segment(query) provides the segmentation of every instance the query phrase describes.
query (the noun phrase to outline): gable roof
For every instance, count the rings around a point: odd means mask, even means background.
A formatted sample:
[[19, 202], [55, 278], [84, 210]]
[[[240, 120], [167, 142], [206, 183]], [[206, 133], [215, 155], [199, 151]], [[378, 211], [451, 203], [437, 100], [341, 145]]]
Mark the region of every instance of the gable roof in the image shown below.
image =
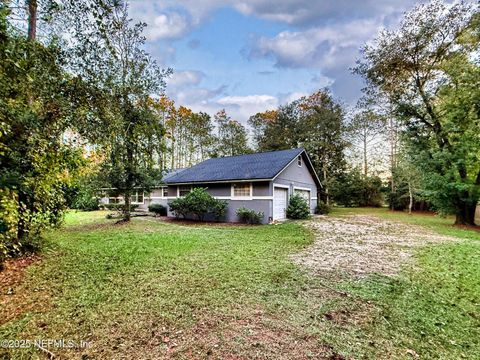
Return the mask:
[[295, 159], [301, 154], [305, 153], [316, 181], [319, 181], [303, 148], [292, 149], [234, 156], [217, 158], [211, 158], [178, 173], [170, 175], [164, 178], [164, 183], [169, 184], [198, 183], [221, 182], [239, 180], [271, 180]]

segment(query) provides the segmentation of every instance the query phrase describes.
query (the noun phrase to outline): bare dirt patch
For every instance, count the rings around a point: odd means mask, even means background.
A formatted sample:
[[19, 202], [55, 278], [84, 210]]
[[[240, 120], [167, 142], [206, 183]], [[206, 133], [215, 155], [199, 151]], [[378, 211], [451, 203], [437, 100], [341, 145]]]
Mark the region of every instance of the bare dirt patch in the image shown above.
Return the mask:
[[[6, 261], [4, 270], [0, 272], [0, 309], [3, 309], [0, 313], [0, 325], [18, 317], [25, 312], [31, 310], [36, 306], [34, 302], [31, 298], [31, 294], [25, 291], [23, 287], [27, 268], [31, 265], [40, 261], [40, 257], [32, 255]], [[39, 291], [39, 289], [35, 289], [34, 291]]]
[[384, 220], [374, 216], [362, 215], [353, 215], [340, 218], [321, 216], [316, 217], [305, 225], [315, 233], [315, 243], [300, 253], [293, 255], [292, 258], [296, 263], [306, 267], [314, 273], [322, 276], [335, 275], [343, 275], [360, 277], [375, 273], [390, 276], [398, 273], [402, 265], [409, 261], [415, 248], [421, 247], [430, 244], [457, 240], [453, 238], [435, 234], [424, 228], [399, 222]]

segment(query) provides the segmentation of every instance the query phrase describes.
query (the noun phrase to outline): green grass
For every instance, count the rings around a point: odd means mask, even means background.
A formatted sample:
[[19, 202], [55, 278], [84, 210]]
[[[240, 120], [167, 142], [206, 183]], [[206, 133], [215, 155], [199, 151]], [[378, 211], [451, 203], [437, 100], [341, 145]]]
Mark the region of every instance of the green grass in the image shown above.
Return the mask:
[[441, 359], [480, 358], [480, 233], [451, 226], [454, 219], [422, 214], [407, 215], [407, 213], [393, 212], [383, 209], [351, 209], [339, 208], [334, 211], [333, 216], [344, 216], [352, 213], [378, 216], [385, 219], [404, 222], [426, 227], [439, 234], [451, 236], [460, 240], [426, 247], [416, 254], [417, 263], [415, 268], [405, 269], [397, 278], [390, 278], [375, 276], [361, 282], [345, 284], [345, 288], [366, 300], [375, 302], [378, 307], [376, 320], [368, 327], [364, 329], [369, 336], [384, 347], [394, 347], [415, 350], [422, 358]]
[[[291, 309], [290, 304], [300, 305], [295, 300], [299, 290], [309, 279], [287, 259], [287, 255], [312, 242], [311, 235], [300, 226], [295, 224], [264, 226], [188, 226], [162, 222], [149, 218], [135, 218], [131, 224], [119, 225], [105, 219], [102, 212], [90, 213], [68, 213], [66, 220], [67, 226], [48, 235], [50, 245], [42, 263], [30, 268], [25, 285], [19, 292], [24, 292], [38, 306], [0, 329], [0, 338], [61, 338], [90, 341], [95, 344], [94, 353], [106, 345], [113, 355], [121, 344], [128, 344], [141, 353], [141, 348], [135, 342], [138, 338], [151, 337], [152, 328], [156, 331], [162, 328], [187, 330], [198, 323], [199, 319], [216, 322], [220, 319], [250, 316], [257, 309], [279, 315]], [[116, 350], [106, 344], [115, 344]], [[21, 351], [14, 356], [23, 356]], [[113, 327], [116, 331], [110, 336]]]
[[[264, 226], [186, 225], [158, 221], [151, 218], [135, 218], [130, 224], [116, 225], [101, 212], [67, 214], [66, 226], [47, 235], [48, 244], [40, 262], [29, 267], [24, 282], [15, 289], [15, 295], [0, 297], [3, 312], [16, 315], [0, 327], [0, 339], [65, 339], [89, 341], [92, 347], [86, 349], [51, 349], [55, 354], [68, 358], [124, 358], [136, 359], [169, 357], [178, 358], [290, 358], [315, 359], [340, 354], [357, 358], [409, 358], [408, 349], [412, 349], [425, 359], [480, 358], [479, 282], [480, 246], [478, 233], [449, 226], [452, 220], [429, 216], [391, 213], [384, 209], [336, 209], [332, 216], [344, 216], [352, 212], [372, 215], [426, 227], [437, 233], [459, 237], [459, 241], [423, 248], [416, 253], [417, 264], [394, 278], [375, 276], [359, 281], [342, 282], [310, 276], [291, 262], [288, 256], [311, 244], [312, 237], [298, 222]], [[36, 349], [0, 349], [0, 358], [29, 359], [44, 356]], [[344, 297], [330, 288], [348, 291], [352, 296]]]

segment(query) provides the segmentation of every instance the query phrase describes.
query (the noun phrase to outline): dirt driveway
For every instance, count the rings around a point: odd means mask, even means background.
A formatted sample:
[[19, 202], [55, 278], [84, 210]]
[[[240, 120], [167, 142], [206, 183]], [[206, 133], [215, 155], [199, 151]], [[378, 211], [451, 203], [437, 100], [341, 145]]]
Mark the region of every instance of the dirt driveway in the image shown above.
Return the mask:
[[351, 215], [343, 217], [317, 216], [305, 225], [315, 233], [315, 242], [303, 251], [292, 256], [294, 262], [307, 268], [315, 274], [326, 276], [330, 274], [360, 277], [375, 273], [387, 275], [393, 275], [399, 272], [401, 266], [410, 260], [415, 248], [430, 244], [456, 240], [452, 238], [435, 234], [425, 228], [400, 222], [390, 221], [368, 215]]

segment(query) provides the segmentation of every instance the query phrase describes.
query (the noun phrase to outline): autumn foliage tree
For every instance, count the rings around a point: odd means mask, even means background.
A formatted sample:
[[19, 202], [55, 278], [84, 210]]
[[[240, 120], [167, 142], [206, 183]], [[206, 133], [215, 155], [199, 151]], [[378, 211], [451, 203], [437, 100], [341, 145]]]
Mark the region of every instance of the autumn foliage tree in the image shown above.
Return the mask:
[[335, 101], [327, 90], [319, 90], [309, 96], [301, 98], [288, 104], [281, 106], [276, 110], [257, 114], [249, 118], [249, 124], [253, 130], [256, 148], [261, 151], [287, 149], [302, 146], [307, 150], [323, 185], [322, 192], [323, 200], [329, 204], [331, 195], [331, 186], [336, 176], [343, 171], [345, 164], [345, 156], [344, 151], [347, 145], [345, 138], [346, 130], [344, 111], [341, 105]]
[[244, 126], [237, 121], [230, 118], [224, 109], [215, 114], [214, 118], [217, 126], [217, 134], [215, 152], [215, 156], [231, 156], [244, 154], [250, 152], [248, 145], [248, 133]]

